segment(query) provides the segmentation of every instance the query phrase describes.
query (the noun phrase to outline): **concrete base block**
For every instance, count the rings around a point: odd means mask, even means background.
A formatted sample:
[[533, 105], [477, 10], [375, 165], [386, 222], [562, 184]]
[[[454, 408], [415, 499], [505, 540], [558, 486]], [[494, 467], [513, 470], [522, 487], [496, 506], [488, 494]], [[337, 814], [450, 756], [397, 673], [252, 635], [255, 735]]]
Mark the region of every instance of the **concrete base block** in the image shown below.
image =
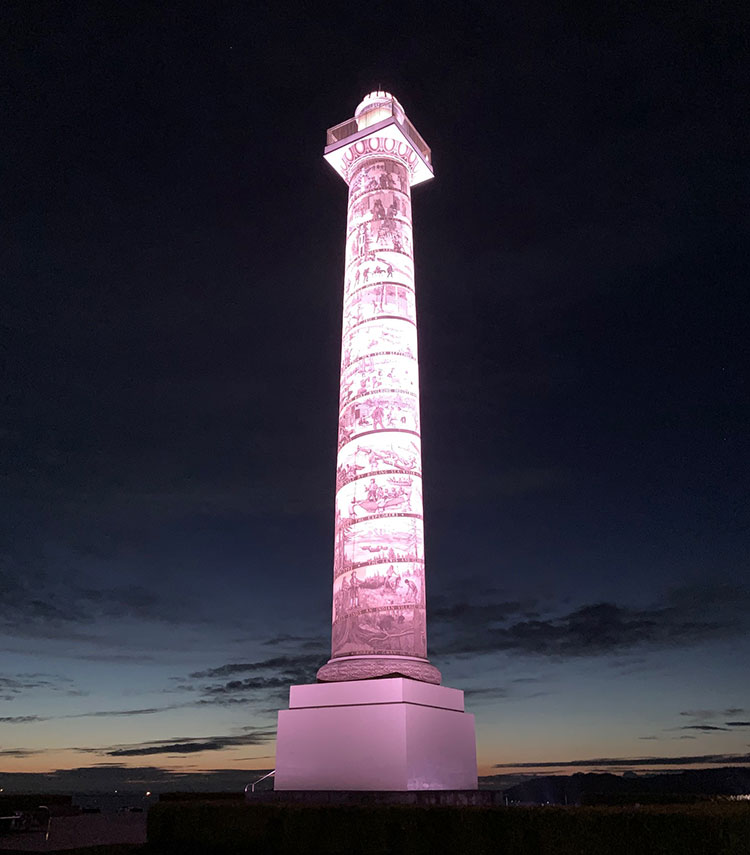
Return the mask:
[[355, 791], [472, 790], [477, 788], [476, 746], [473, 715], [464, 712], [463, 691], [402, 678], [387, 678], [290, 687], [290, 709], [279, 711], [276, 761], [275, 790]]

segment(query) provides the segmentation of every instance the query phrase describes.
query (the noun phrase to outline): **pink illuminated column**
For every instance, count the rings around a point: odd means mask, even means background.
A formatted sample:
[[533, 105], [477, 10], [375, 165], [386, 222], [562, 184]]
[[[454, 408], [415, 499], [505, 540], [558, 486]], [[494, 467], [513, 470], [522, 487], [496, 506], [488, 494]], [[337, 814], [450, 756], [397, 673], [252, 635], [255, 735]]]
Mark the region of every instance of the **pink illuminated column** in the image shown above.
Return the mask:
[[331, 660], [318, 671], [318, 680], [331, 682], [397, 675], [439, 684], [441, 674], [426, 659], [425, 578], [417, 336], [412, 233], [411, 186], [432, 177], [430, 151], [406, 117], [400, 103], [387, 92], [373, 92], [364, 99], [351, 120], [329, 130], [325, 156], [349, 185], [346, 248], [335, 514], [335, 537]]

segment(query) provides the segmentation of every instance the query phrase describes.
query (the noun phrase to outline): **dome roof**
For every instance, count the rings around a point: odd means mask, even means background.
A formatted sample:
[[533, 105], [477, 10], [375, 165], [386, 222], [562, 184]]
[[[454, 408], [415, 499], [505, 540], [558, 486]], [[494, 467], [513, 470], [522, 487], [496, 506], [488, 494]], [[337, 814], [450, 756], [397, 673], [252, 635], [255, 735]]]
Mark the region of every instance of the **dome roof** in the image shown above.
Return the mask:
[[403, 114], [403, 107], [391, 93], [384, 91], [374, 91], [366, 95], [355, 110], [355, 118], [359, 118], [364, 113], [376, 109], [384, 107], [390, 107], [392, 103], [398, 111]]
[[364, 98], [355, 111], [355, 118], [359, 129], [365, 128], [394, 115], [398, 121], [403, 122], [405, 116], [403, 108], [396, 98], [386, 91], [373, 91]]

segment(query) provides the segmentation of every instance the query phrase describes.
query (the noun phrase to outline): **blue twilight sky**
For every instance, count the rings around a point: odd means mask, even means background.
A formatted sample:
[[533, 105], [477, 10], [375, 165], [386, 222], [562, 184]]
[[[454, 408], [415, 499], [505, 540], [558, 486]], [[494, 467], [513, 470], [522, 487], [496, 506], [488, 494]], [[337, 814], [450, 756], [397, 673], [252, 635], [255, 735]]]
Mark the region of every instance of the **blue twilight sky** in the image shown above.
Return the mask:
[[9, 80], [4, 147], [2, 260], [3, 387], [0, 521], [0, 786], [22, 786], [24, 773], [46, 773], [45, 786], [168, 784], [175, 774], [199, 773], [215, 785], [273, 765], [275, 717], [291, 683], [309, 681], [328, 656], [337, 396], [346, 188], [322, 159], [325, 129], [348, 118], [367, 90], [392, 89], [433, 151], [436, 178], [414, 192], [424, 463], [429, 648], [446, 684], [464, 689], [476, 720], [481, 774], [557, 769], [662, 769], [750, 760], [750, 580], [747, 530], [747, 147], [741, 94], [749, 76], [733, 10], [689, 4], [679, 10], [557, 12], [533, 2], [502, 8], [477, 0], [425, 16], [423, 3], [357, 11], [352, 6], [257, 8], [233, 2], [172, 9], [147, 6], [14, 9], [8, 33]]

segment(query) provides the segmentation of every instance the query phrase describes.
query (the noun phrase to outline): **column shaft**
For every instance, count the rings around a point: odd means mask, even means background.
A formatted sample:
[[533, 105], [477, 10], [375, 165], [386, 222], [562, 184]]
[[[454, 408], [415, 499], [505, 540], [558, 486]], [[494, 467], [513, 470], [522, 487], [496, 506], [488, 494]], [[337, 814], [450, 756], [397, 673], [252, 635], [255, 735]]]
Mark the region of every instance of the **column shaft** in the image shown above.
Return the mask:
[[349, 183], [335, 514], [335, 535], [331, 661], [318, 671], [319, 680], [348, 680], [397, 674], [439, 684], [441, 674], [427, 662], [421, 454], [419, 411], [419, 385], [409, 166], [406, 159], [369, 154], [365, 146], [362, 157], [355, 154], [348, 176]]

